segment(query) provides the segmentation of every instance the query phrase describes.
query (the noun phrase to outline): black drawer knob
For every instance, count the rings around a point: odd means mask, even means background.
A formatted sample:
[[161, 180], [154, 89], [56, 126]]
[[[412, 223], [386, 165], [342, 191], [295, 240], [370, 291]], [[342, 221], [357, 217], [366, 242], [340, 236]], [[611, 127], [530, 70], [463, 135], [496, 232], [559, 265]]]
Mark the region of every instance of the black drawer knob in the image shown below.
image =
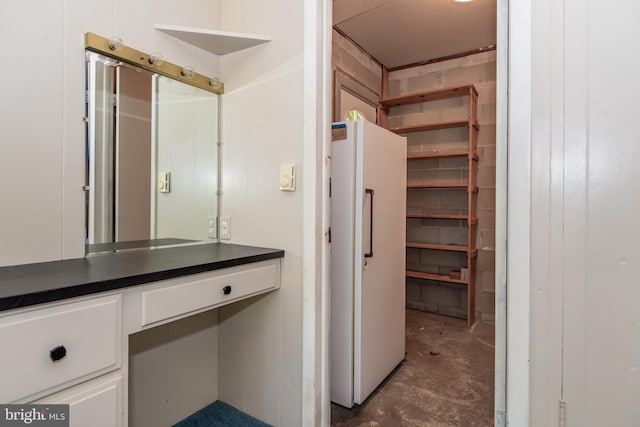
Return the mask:
[[66, 356], [67, 352], [66, 348], [63, 346], [58, 346], [50, 350], [50, 356], [51, 360], [55, 362], [60, 360], [64, 358]]
[[223, 288], [223, 294], [225, 295], [229, 295], [231, 293], [232, 289], [233, 288], [229, 285], [228, 285]]

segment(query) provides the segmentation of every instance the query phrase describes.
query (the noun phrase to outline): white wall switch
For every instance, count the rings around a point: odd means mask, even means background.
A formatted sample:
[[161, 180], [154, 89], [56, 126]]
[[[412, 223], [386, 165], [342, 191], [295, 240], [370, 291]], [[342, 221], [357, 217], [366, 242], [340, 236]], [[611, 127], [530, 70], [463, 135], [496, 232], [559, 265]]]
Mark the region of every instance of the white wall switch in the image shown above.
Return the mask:
[[281, 164], [280, 168], [279, 183], [279, 189], [282, 191], [295, 191], [295, 164]]
[[219, 235], [221, 240], [227, 240], [231, 239], [231, 221], [230, 217], [221, 217], [220, 220], [220, 230]]
[[162, 172], [158, 174], [158, 191], [161, 193], [168, 193], [172, 190], [170, 189], [171, 185], [171, 173], [169, 172]]

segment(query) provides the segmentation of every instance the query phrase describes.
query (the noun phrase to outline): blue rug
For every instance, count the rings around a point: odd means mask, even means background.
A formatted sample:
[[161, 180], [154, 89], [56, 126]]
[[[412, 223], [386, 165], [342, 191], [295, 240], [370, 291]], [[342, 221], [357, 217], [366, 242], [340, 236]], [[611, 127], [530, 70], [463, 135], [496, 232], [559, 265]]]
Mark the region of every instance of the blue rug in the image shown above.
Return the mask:
[[236, 409], [231, 406], [220, 401], [216, 401], [176, 424], [172, 427], [274, 427], [250, 416]]

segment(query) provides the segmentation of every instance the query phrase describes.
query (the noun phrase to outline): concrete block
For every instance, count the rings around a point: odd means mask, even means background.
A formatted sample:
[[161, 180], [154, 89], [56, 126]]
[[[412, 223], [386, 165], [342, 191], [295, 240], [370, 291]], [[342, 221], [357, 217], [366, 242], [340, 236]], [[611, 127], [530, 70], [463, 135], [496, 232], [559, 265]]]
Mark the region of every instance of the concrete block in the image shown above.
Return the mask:
[[495, 251], [489, 250], [479, 250], [478, 253], [476, 263], [476, 270], [482, 272], [495, 271]]
[[482, 286], [481, 288], [483, 292], [495, 292], [495, 271], [486, 271], [482, 272], [478, 271], [477, 276], [482, 278]]
[[[423, 170], [435, 170], [439, 168], [439, 159], [422, 159], [418, 160], [413, 160], [407, 163], [412, 168]], [[419, 151], [424, 151], [423, 149]]]
[[495, 294], [488, 292], [476, 292], [476, 310], [482, 313], [495, 313]]
[[406, 263], [408, 268], [414, 270], [419, 269], [419, 268], [421, 264], [421, 255], [419, 250], [415, 249], [407, 249], [406, 254]]
[[433, 313], [438, 313], [438, 306], [434, 304], [425, 303], [420, 301], [411, 301], [407, 300], [406, 304], [406, 308], [423, 311]]
[[467, 245], [467, 231], [466, 226], [464, 229], [460, 228], [444, 227], [440, 228], [439, 239], [439, 243], [443, 244], [462, 245]]
[[495, 209], [496, 205], [495, 204], [495, 197], [496, 193], [494, 188], [481, 188], [478, 193], [478, 202], [477, 209]]
[[407, 184], [420, 184], [422, 181], [422, 171], [420, 170], [416, 170], [408, 169], [407, 172]]
[[438, 196], [439, 204], [439, 208], [454, 209], [466, 209], [467, 205], [467, 195], [466, 191], [458, 190], [441, 190], [437, 191], [431, 191], [429, 192], [434, 193], [434, 197]]
[[407, 211], [416, 212], [429, 212], [432, 210], [440, 207], [440, 202], [439, 198], [435, 197], [425, 197], [420, 193], [424, 193], [427, 191], [419, 190], [412, 190], [407, 192]]
[[496, 131], [495, 124], [486, 124], [480, 121], [480, 131], [478, 132], [477, 147], [486, 146], [496, 146]]
[[478, 220], [478, 229], [490, 229], [495, 230], [495, 209], [478, 209], [476, 213]]
[[445, 85], [450, 86], [472, 82], [479, 82], [485, 80], [485, 63], [476, 63], [474, 64], [469, 64], [466, 66], [449, 69], [445, 74], [444, 72]]
[[440, 306], [438, 309], [438, 313], [449, 316], [459, 318], [466, 319], [467, 317], [466, 306], [464, 308], [444, 306]]
[[477, 241], [476, 242], [476, 248], [480, 250], [495, 250], [495, 230], [487, 229], [479, 229], [476, 236]]
[[[497, 70], [496, 63], [495, 61], [492, 61], [484, 63], [484, 81], [495, 82], [497, 81], [497, 77], [496, 74]], [[493, 93], [495, 97], [495, 90]]]
[[466, 254], [462, 252], [430, 250], [421, 250], [421, 256], [420, 263], [425, 266], [433, 265], [448, 268], [456, 268], [458, 269], [466, 264]]
[[422, 175], [422, 182], [425, 184], [457, 184], [462, 182], [461, 177], [461, 169], [430, 169], [428, 170], [423, 170]]
[[477, 106], [478, 110], [477, 112], [478, 118], [479, 123], [481, 123], [485, 126], [493, 125], [495, 128], [496, 118], [496, 103], [488, 103], [486, 104], [480, 104]]
[[486, 145], [478, 146], [477, 150], [479, 157], [478, 167], [481, 168], [491, 167], [496, 168], [496, 155], [495, 138], [493, 141], [494, 145]]
[[440, 306], [461, 307], [462, 301], [460, 288], [458, 289], [441, 285], [428, 285], [424, 284], [421, 289], [421, 294], [420, 301], [439, 305]]
[[409, 93], [414, 92], [424, 91], [426, 87], [430, 89], [427, 90], [444, 87], [443, 74], [442, 72], [434, 72], [410, 77], [406, 79], [407, 90]]
[[407, 227], [406, 236], [406, 240], [410, 242], [437, 243], [440, 239], [440, 233], [441, 229], [438, 227], [430, 227], [418, 226], [416, 227]]
[[416, 281], [407, 281], [406, 288], [406, 300], [420, 301], [420, 290], [421, 284]]
[[492, 80], [486, 80], [482, 82], [478, 82], [474, 83], [475, 87], [478, 92], [478, 105], [485, 104], [496, 104], [496, 80], [494, 79]]
[[491, 313], [480, 313], [475, 315], [477, 320], [478, 318], [481, 322], [489, 324], [495, 324], [495, 314]]
[[477, 173], [477, 185], [481, 188], [495, 188], [496, 184], [496, 167], [479, 167]]
[[446, 158], [439, 160], [439, 168], [444, 169], [463, 169], [468, 167], [468, 160], [465, 158]]

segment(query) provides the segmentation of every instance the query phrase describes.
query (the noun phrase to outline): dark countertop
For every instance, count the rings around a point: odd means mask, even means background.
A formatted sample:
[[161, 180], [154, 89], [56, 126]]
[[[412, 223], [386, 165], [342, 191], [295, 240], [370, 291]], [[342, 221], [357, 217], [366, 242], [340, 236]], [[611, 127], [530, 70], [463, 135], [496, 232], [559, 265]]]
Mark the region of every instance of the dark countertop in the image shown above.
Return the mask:
[[266, 260], [284, 257], [284, 250], [219, 243], [211, 243], [198, 245], [118, 252], [95, 255], [85, 258], [5, 267], [0, 267], [0, 311], [7, 310], [128, 287], [161, 280]]

